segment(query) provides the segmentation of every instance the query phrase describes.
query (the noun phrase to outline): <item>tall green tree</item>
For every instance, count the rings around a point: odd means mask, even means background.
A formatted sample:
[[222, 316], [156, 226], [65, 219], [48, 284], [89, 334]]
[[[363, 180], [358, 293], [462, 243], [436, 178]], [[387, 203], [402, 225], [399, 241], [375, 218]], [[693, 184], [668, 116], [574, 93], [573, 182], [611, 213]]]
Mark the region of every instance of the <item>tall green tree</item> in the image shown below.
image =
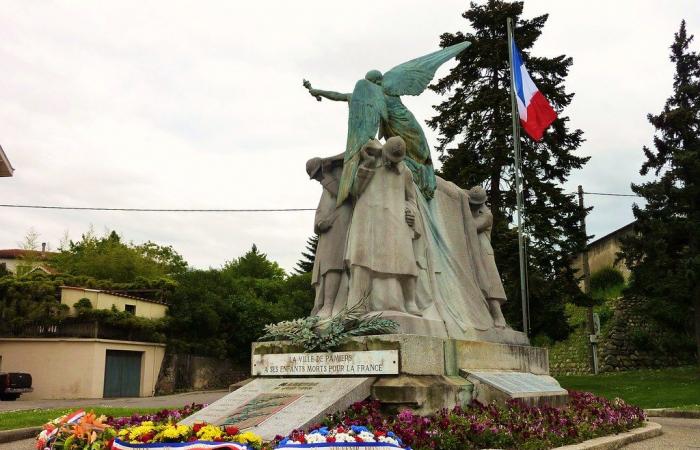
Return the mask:
[[68, 241], [59, 249], [59, 253], [52, 257], [51, 264], [61, 272], [76, 275], [82, 275], [115, 282], [135, 282], [138, 278], [152, 280], [162, 278], [170, 278], [185, 271], [187, 267], [185, 260], [171, 246], [161, 246], [149, 241], [138, 246], [124, 241], [114, 230], [99, 238], [92, 230], [82, 235], [81, 240], [76, 242]]
[[633, 274], [630, 290], [649, 299], [649, 312], [669, 328], [685, 332], [691, 341], [694, 329], [696, 352], [700, 363], [700, 96], [700, 54], [689, 49], [693, 36], [687, 33], [685, 21], [682, 21], [673, 41], [670, 58], [675, 67], [673, 91], [659, 115], [649, 114], [648, 120], [656, 130], [652, 148], [642, 148], [646, 158], [639, 173], [645, 176], [651, 172], [656, 176], [653, 181], [632, 185], [632, 190], [646, 200], [646, 206], [633, 205], [633, 212], [636, 219], [635, 234], [623, 240], [623, 254]]
[[246, 361], [250, 354], [250, 343], [260, 337], [266, 324], [303, 317], [310, 313], [314, 300], [314, 289], [310, 286], [310, 273], [287, 276], [277, 263], [271, 260], [254, 245], [246, 254], [226, 264], [223, 269], [191, 270], [178, 276], [176, 289], [171, 297], [169, 310], [170, 322], [169, 335], [171, 347], [175, 350], [222, 357], [229, 357], [240, 362]]
[[581, 129], [570, 129], [564, 110], [572, 100], [573, 94], [566, 91], [564, 84], [573, 60], [565, 55], [546, 57], [529, 54], [530, 50], [541, 34], [548, 16], [542, 15], [530, 19], [522, 18], [523, 2], [491, 0], [484, 3], [472, 3], [464, 14], [469, 30], [441, 35], [441, 46], [446, 47], [468, 39], [473, 44], [458, 57], [458, 65], [431, 87], [436, 92], [449, 97], [435, 108], [438, 114], [427, 123], [440, 133], [438, 150], [442, 164], [441, 176], [465, 188], [479, 184], [487, 190], [494, 218], [492, 237], [496, 257], [509, 299], [504, 308], [509, 323], [517, 328], [521, 323], [517, 238], [512, 226], [515, 212], [514, 165], [506, 20], [511, 17], [515, 24], [514, 35], [530, 74], [540, 90], [553, 105], [559, 117], [547, 131], [541, 142], [536, 142], [522, 133], [523, 181], [525, 212], [524, 229], [529, 236], [528, 258], [531, 327], [533, 335], [543, 334], [555, 339], [562, 339], [569, 331], [563, 307], [567, 300], [582, 300], [576, 274], [569, 266], [571, 255], [576, 255], [584, 248], [586, 239], [579, 226], [583, 213], [578, 207], [573, 196], [565, 192], [562, 186], [573, 170], [581, 168], [588, 159], [574, 153], [583, 140]]
[[285, 275], [284, 271], [276, 262], [269, 260], [266, 254], [259, 251], [256, 245], [253, 244], [251, 250], [244, 255], [225, 264], [222, 272], [227, 273], [234, 277], [239, 278], [270, 279], [283, 279]]
[[297, 274], [309, 273], [312, 272], [315, 261], [317, 247], [318, 245], [319, 237], [316, 233], [307, 240], [306, 251], [302, 251], [302, 258], [298, 261], [295, 269], [294, 269]]

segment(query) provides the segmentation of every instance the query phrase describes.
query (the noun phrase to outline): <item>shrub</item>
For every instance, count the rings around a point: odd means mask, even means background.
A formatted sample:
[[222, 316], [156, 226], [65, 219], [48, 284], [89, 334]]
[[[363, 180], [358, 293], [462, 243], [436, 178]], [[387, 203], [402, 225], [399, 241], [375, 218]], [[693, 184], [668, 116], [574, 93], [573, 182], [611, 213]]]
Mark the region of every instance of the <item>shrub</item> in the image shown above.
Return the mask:
[[75, 309], [80, 310], [90, 310], [94, 307], [93, 306], [91, 302], [88, 298], [82, 298], [79, 300], [73, 305]]
[[610, 290], [617, 287], [623, 286], [625, 282], [624, 277], [620, 271], [620, 270], [610, 266], [609, 267], [605, 267], [597, 271], [591, 275], [590, 286], [592, 292], [602, 292]]

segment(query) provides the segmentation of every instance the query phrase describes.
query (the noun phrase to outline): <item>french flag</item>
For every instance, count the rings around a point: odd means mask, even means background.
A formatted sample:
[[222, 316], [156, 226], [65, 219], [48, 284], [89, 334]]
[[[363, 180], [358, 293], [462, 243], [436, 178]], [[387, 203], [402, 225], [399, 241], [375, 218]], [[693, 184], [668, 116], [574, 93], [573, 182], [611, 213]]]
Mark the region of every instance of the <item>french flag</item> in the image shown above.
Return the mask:
[[530, 137], [537, 141], [541, 140], [544, 132], [547, 128], [557, 117], [556, 113], [549, 102], [538, 89], [530, 77], [524, 64], [519, 50], [516, 45], [514, 40], [511, 41], [512, 49], [513, 69], [512, 71], [519, 117], [522, 125], [524, 129]]

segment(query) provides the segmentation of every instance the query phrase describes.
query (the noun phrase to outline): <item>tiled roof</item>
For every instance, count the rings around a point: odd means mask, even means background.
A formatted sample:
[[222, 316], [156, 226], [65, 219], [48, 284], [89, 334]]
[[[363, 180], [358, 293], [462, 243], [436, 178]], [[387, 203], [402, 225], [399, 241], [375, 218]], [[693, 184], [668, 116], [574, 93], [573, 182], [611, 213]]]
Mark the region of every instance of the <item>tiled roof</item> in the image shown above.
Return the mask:
[[13, 175], [14, 169], [8, 159], [0, 145], [0, 177], [9, 177]]
[[133, 296], [119, 292], [115, 291], [108, 290], [94, 289], [78, 287], [70, 286], [61, 286], [61, 289], [67, 289], [78, 290], [86, 292], [104, 293], [110, 295], [126, 298], [163, 305], [167, 305], [167, 303], [162, 301]]
[[43, 252], [35, 250], [30, 250], [18, 249], [0, 249], [0, 258], [7, 259], [16, 259], [24, 257], [26, 255], [31, 255], [41, 259], [45, 259], [50, 256], [57, 254], [57, 253], [47, 251]]

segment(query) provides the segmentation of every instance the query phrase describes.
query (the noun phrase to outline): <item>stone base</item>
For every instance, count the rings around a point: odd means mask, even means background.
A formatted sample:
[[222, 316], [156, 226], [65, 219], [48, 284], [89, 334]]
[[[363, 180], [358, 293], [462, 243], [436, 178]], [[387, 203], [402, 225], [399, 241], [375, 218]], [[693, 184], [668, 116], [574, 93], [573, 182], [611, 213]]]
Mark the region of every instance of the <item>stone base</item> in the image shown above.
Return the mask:
[[[492, 401], [502, 402], [511, 398], [519, 398], [529, 404], [544, 404], [557, 405], [565, 403], [567, 394], [549, 374], [548, 353], [546, 348], [479, 341], [457, 340], [440, 337], [430, 337], [421, 335], [389, 334], [353, 338], [339, 347], [337, 351], [399, 350], [399, 376], [380, 376], [372, 388], [372, 396], [388, 407], [408, 407], [427, 414], [441, 408], [450, 408], [458, 404], [468, 403], [473, 397], [484, 403]], [[486, 372], [512, 374], [511, 378], [523, 384], [520, 391], [505, 391], [473, 377], [476, 372]], [[303, 352], [302, 348], [283, 342], [259, 342], [253, 344], [253, 355]], [[429, 320], [411, 316], [418, 320], [425, 320], [422, 326], [431, 327]], [[398, 316], [391, 319], [409, 320], [402, 316]], [[545, 381], [549, 382], [549, 386], [539, 387]], [[517, 337], [518, 332], [510, 331]]]
[[397, 331], [403, 334], [427, 336], [444, 338], [448, 337], [447, 331], [444, 322], [438, 319], [432, 319], [401, 312], [391, 311], [383, 311], [381, 314], [383, 319], [389, 319], [394, 321], [399, 324]]
[[420, 376], [400, 375], [395, 377], [381, 377], [371, 388], [372, 397], [380, 401], [383, 407], [392, 410], [397, 410], [408, 408], [420, 414], [431, 414], [440, 409], [457, 405], [466, 406], [472, 401], [473, 384], [464, 378], [455, 376], [451, 377], [445, 376]]

